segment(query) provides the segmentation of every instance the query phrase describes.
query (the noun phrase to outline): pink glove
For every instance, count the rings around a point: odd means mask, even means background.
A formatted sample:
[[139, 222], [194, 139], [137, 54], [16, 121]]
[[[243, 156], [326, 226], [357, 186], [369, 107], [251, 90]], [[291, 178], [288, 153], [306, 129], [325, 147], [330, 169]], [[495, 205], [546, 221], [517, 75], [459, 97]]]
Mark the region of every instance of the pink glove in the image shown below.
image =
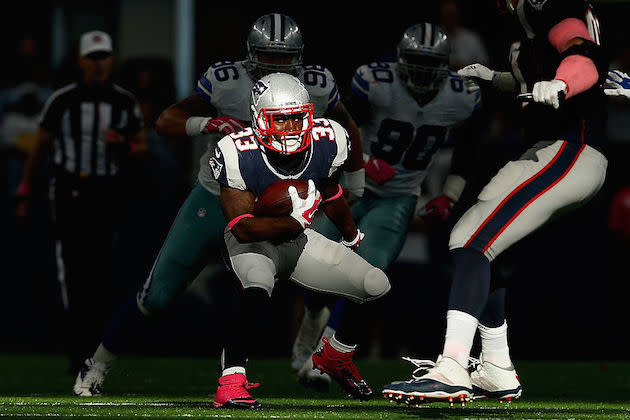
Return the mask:
[[365, 174], [370, 178], [380, 185], [384, 184], [386, 182], [396, 175], [396, 171], [393, 167], [383, 160], [371, 157], [369, 157], [365, 164]]
[[207, 134], [213, 132], [219, 132], [225, 135], [227, 135], [233, 132], [246, 128], [243, 122], [234, 118], [227, 116], [221, 116], [213, 119], [209, 119], [201, 131], [202, 134]]
[[440, 195], [430, 200], [425, 206], [426, 216], [429, 217], [435, 217], [439, 218], [443, 221], [446, 221], [450, 214], [452, 208], [454, 204], [453, 200], [445, 195]]

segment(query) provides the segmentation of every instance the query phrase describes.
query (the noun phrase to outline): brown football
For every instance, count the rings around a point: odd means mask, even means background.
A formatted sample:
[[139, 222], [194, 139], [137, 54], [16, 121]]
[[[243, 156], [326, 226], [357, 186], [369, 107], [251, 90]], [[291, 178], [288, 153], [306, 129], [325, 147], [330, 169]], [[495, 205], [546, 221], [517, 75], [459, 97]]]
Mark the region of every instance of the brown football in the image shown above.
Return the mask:
[[265, 216], [269, 217], [284, 216], [290, 215], [292, 210], [292, 202], [288, 192], [288, 187], [292, 185], [296, 188], [298, 195], [302, 198], [308, 197], [308, 182], [301, 180], [280, 180], [272, 184], [268, 187], [256, 198], [254, 206], [254, 214], [257, 216]]

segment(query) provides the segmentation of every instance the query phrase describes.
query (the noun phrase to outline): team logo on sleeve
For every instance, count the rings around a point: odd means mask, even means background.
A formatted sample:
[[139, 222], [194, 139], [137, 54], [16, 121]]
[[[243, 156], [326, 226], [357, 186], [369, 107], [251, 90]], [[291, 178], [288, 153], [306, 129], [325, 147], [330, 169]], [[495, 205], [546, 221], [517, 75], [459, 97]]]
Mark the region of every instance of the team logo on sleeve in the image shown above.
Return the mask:
[[208, 163], [212, 170], [214, 178], [218, 179], [221, 173], [223, 166], [216, 158], [212, 157], [213, 158], [210, 158]]
[[548, 0], [528, 0], [532, 7], [538, 11], [542, 10], [542, 9], [544, 5]]

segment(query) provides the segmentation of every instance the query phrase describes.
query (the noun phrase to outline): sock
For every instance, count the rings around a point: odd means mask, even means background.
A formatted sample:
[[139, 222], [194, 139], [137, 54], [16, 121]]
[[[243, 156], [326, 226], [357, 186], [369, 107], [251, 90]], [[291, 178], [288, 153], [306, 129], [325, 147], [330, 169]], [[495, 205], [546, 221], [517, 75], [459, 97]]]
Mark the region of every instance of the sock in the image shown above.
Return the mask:
[[148, 320], [147, 316], [142, 313], [138, 307], [135, 294], [121, 305], [107, 328], [102, 340], [102, 343], [107, 350], [115, 354], [121, 354], [130, 350], [136, 342], [139, 331], [143, 329], [143, 324]]
[[478, 320], [471, 315], [464, 312], [453, 310], [448, 310], [447, 315], [447, 321], [446, 334], [443, 352], [442, 353], [443, 357], [449, 357], [455, 360], [464, 367], [467, 368], [470, 354], [478, 324]]
[[467, 313], [478, 319], [486, 305], [490, 291], [491, 277], [491, 266], [490, 262], [481, 251], [470, 248], [457, 248], [452, 251], [453, 263], [453, 273], [448, 306], [449, 310], [455, 310]]
[[327, 338], [330, 342], [330, 340], [333, 336], [335, 333], [337, 331], [329, 326], [326, 326], [323, 331], [321, 337], [322, 338]]
[[270, 297], [266, 290], [258, 287], [251, 287], [244, 290], [240, 293], [232, 307], [233, 312], [230, 316], [230, 322], [225, 332], [225, 342], [223, 355], [222, 359], [224, 372], [229, 368], [246, 366], [247, 358], [249, 347], [256, 338], [256, 316], [252, 317], [252, 314], [262, 314], [266, 313], [266, 308], [270, 300]]
[[246, 374], [246, 370], [245, 367], [241, 366], [235, 366], [224, 369], [222, 372], [222, 376], [238, 373]]
[[348, 353], [355, 350], [356, 349], [356, 345], [351, 345], [345, 344], [341, 342], [336, 338], [336, 334], [332, 334], [334, 335], [329, 339], [329, 342], [333, 349], [343, 353]]
[[482, 350], [482, 356], [483, 360], [503, 368], [508, 368], [512, 366], [507, 338], [507, 323], [505, 322], [499, 327], [492, 328], [479, 324], [478, 328], [480, 333]]
[[344, 298], [339, 298], [335, 303], [330, 315], [329, 320], [327, 325], [335, 331], [338, 329], [342, 319], [343, 311], [346, 301]]
[[117, 359], [117, 355], [113, 353], [106, 349], [101, 342], [97, 349], [92, 357], [95, 362], [103, 363], [107, 366], [111, 365], [113, 361]]

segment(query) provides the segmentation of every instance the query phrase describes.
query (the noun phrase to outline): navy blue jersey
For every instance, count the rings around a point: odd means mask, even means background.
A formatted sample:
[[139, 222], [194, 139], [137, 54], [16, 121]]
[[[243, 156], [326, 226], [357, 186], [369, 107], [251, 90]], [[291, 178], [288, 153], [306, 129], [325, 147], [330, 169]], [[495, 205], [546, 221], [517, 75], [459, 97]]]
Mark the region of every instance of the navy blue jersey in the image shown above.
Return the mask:
[[[565, 56], [557, 51], [548, 39], [549, 30], [567, 18], [575, 18], [584, 22], [593, 41], [588, 47], [593, 51], [601, 50], [601, 37], [599, 21], [591, 5], [583, 0], [521, 0], [518, 4], [516, 11], [521, 31], [520, 41], [513, 44], [510, 54], [510, 60], [513, 75], [519, 84], [521, 93], [531, 92], [535, 82], [554, 79], [558, 66]], [[605, 96], [599, 83], [592, 88], [565, 101], [558, 110], [542, 104], [529, 104], [525, 106], [523, 115], [525, 135], [533, 142], [544, 140], [556, 140], [561, 139], [573, 142], [585, 143], [601, 150], [603, 146], [605, 130]], [[608, 63], [604, 63], [594, 58], [600, 73], [600, 80], [604, 80]]]
[[218, 142], [213, 154], [208, 163], [216, 180], [223, 186], [250, 191], [256, 196], [260, 195], [268, 186], [279, 180], [290, 179], [313, 180], [317, 186], [320, 181], [330, 177], [341, 167], [347, 158], [349, 150], [349, 140], [347, 132], [341, 125], [334, 121], [322, 118], [314, 120], [314, 126], [311, 132], [312, 139], [310, 147], [306, 149], [302, 164], [291, 174], [284, 172], [282, 168], [276, 167], [270, 163], [262, 145], [256, 140], [253, 130], [249, 128], [227, 135]]

